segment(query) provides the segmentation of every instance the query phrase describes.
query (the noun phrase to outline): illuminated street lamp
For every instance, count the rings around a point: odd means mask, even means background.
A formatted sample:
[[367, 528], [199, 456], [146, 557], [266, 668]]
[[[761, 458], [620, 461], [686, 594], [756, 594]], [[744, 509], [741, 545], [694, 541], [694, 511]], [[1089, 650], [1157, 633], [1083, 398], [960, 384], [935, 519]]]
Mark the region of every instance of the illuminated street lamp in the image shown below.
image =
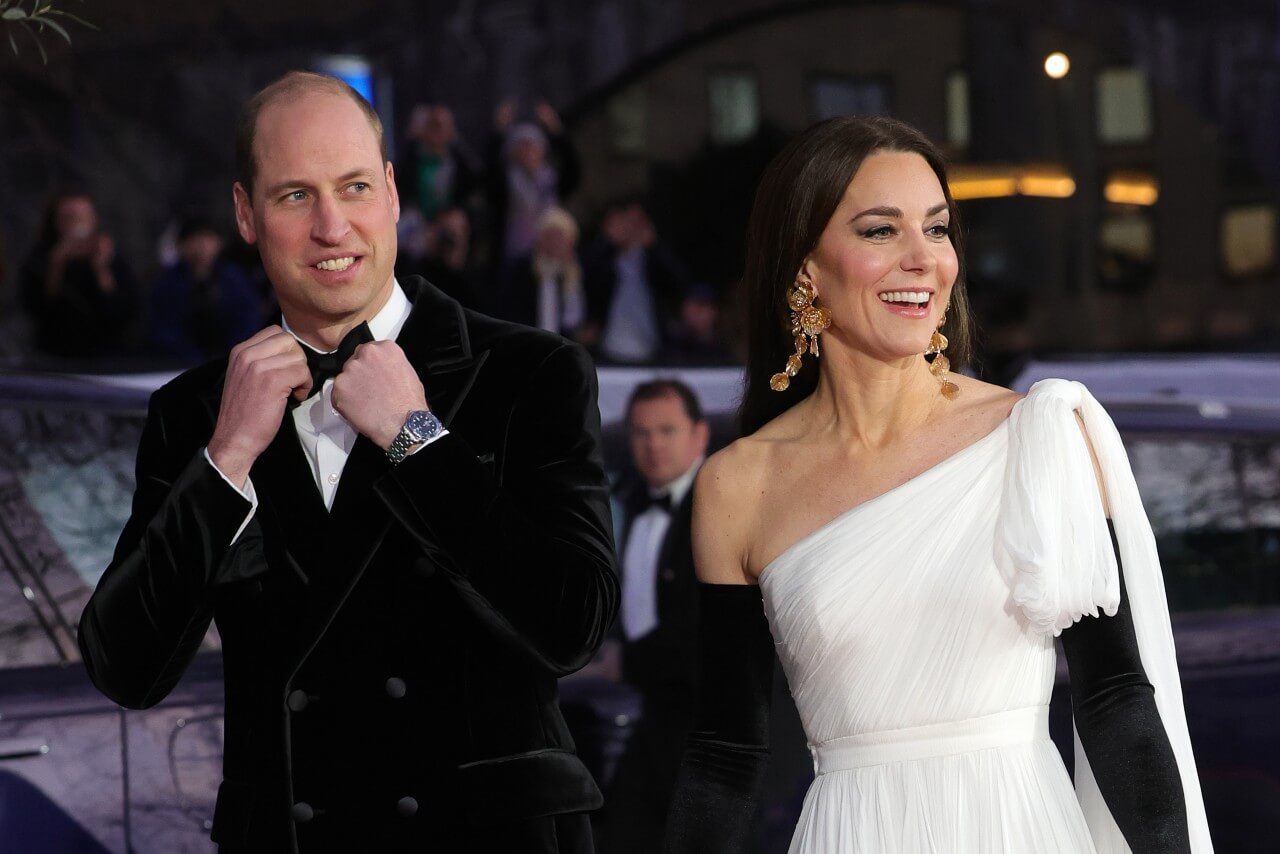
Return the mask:
[[1044, 63], [1044, 69], [1046, 74], [1053, 79], [1061, 79], [1065, 77], [1070, 69], [1070, 61], [1066, 54], [1062, 52], [1056, 51], [1046, 57]]

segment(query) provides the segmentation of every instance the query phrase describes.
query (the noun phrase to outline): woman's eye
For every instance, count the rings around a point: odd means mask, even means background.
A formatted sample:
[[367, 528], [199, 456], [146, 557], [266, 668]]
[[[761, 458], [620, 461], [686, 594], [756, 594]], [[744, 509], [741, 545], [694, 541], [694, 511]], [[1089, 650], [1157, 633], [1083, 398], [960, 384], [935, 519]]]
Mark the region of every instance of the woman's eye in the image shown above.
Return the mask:
[[891, 236], [894, 232], [893, 226], [884, 225], [871, 228], [863, 232], [863, 237], [874, 238], [882, 238]]
[[931, 227], [928, 232], [931, 235], [937, 237], [944, 237], [950, 234], [950, 229], [948, 224], [938, 224]]

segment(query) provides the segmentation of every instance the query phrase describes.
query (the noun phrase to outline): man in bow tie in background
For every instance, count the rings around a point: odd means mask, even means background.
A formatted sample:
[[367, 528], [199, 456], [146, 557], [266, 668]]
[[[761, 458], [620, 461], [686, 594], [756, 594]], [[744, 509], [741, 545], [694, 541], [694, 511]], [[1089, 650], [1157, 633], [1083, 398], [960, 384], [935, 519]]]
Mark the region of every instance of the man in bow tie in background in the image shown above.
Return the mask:
[[601, 846], [602, 854], [661, 851], [666, 812], [686, 738], [692, 726], [695, 695], [697, 588], [691, 544], [692, 486], [708, 447], [709, 427], [694, 391], [676, 379], [659, 379], [636, 386], [627, 405], [627, 425], [632, 458], [639, 479], [621, 490], [624, 515], [622, 557], [623, 603], [619, 621], [623, 679], [639, 691], [643, 702], [641, 719], [628, 742], [609, 790]]
[[298, 852], [506, 851], [584, 854], [593, 848], [585, 812], [600, 806], [600, 793], [576, 754], [556, 703], [556, 678], [588, 663], [615, 615], [618, 597], [593, 368], [582, 349], [557, 337], [469, 312], [422, 279], [393, 277], [399, 202], [377, 115], [359, 95], [337, 79], [295, 71], [260, 91], [246, 107], [237, 136], [236, 218], [243, 238], [258, 246], [284, 317], [233, 349], [230, 356], [185, 373], [154, 394], [139, 451], [133, 513], [80, 624], [80, 643], [91, 678], [106, 695], [131, 709], [153, 706], [175, 686], [213, 619], [221, 635], [226, 687], [224, 772], [211, 834], [223, 854]]

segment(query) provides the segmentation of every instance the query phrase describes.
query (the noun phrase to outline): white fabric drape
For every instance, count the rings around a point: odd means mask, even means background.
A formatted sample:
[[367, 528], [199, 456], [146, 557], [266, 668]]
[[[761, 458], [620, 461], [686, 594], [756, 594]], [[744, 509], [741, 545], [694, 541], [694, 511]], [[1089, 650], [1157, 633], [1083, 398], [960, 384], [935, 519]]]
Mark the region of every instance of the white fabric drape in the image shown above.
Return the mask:
[[[997, 532], [997, 554], [1012, 577], [1015, 600], [1033, 627], [1056, 635], [1086, 614], [1114, 614], [1119, 600], [1119, 576], [1096, 485], [1089, 444], [1096, 455], [1117, 538], [1141, 659], [1154, 689], [1158, 710], [1178, 763], [1187, 807], [1192, 851], [1199, 854], [1213, 851], [1188, 732], [1165, 590], [1155, 542], [1122, 441], [1109, 415], [1081, 383], [1059, 380], [1037, 382], [1010, 415], [1009, 469]], [[1130, 851], [1103, 800], [1077, 736], [1075, 753], [1077, 794], [1099, 854], [1123, 854]], [[1083, 437], [1075, 413], [1079, 412], [1089, 439]]]

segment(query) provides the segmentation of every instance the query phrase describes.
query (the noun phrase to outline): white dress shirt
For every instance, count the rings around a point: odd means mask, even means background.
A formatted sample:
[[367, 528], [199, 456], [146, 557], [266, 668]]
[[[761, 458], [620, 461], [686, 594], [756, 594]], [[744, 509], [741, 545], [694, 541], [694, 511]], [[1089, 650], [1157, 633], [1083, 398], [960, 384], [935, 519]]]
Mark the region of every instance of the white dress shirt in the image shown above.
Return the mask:
[[[358, 435], [355, 429], [339, 415], [332, 405], [332, 379], [325, 382], [320, 392], [309, 397], [293, 410], [292, 416], [299, 441], [327, 510], [331, 509], [345, 464]], [[397, 281], [386, 303], [368, 323], [374, 341], [395, 340], [413, 308]], [[250, 511], [231, 542], [238, 538], [256, 511], [258, 502], [251, 480], [247, 480], [242, 490], [214, 465], [215, 470], [251, 504]], [[296, 338], [302, 346], [315, 352], [319, 352], [296, 335], [290, 328], [287, 320], [282, 320], [282, 327]], [[415, 447], [415, 452], [448, 433], [443, 429], [438, 435]], [[213, 466], [206, 447], [205, 456]]]
[[534, 276], [537, 281], [536, 322], [538, 327], [557, 334], [575, 329], [585, 321], [586, 307], [581, 281], [581, 272], [576, 262], [564, 263], [552, 258], [534, 256], [532, 264]]
[[[671, 514], [656, 506], [652, 506], [632, 520], [623, 557], [622, 626], [627, 640], [634, 641], [658, 627], [657, 586], [658, 563], [662, 546], [671, 522]], [[700, 457], [690, 469], [662, 489], [650, 490], [651, 497], [658, 497], [665, 493], [670, 496], [672, 512], [680, 505], [691, 488], [702, 461]]]

